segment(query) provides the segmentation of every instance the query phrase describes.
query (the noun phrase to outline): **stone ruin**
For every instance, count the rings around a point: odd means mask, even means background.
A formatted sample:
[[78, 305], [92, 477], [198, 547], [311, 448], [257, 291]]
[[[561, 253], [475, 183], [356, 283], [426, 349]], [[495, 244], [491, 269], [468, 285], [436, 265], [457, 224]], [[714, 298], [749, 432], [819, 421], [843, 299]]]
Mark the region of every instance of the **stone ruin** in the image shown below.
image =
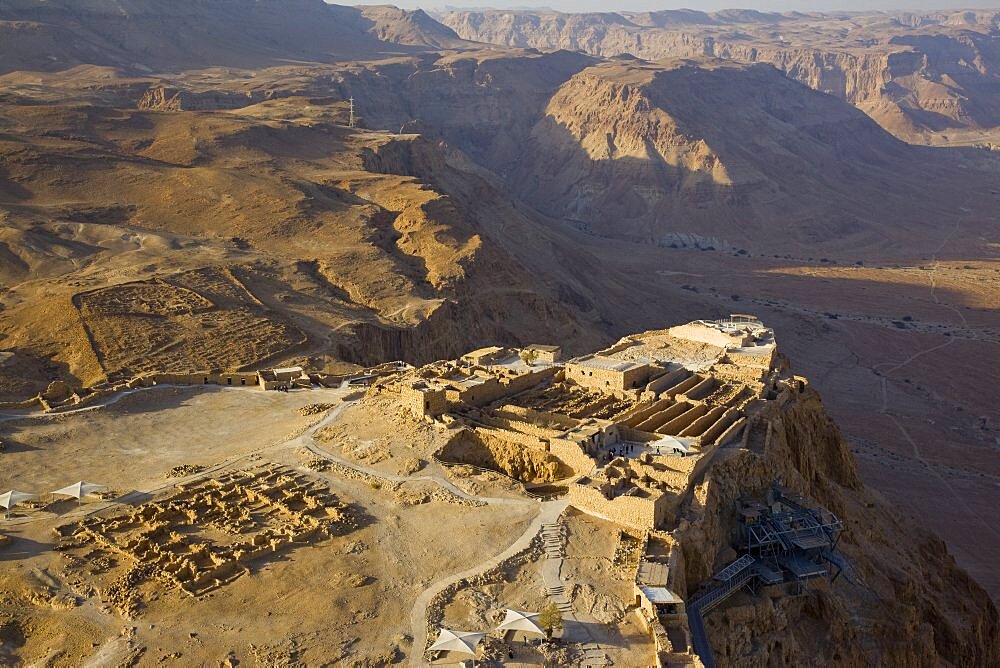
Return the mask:
[[175, 494], [163, 500], [143, 504], [128, 513], [109, 517], [95, 516], [57, 529], [66, 541], [64, 548], [94, 546], [97, 552], [110, 552], [124, 557], [149, 575], [194, 596], [199, 596], [229, 583], [250, 572], [249, 564], [299, 546], [316, 542], [352, 526], [346, 507], [322, 485], [281, 466], [271, 466], [257, 470], [242, 470], [180, 486]]

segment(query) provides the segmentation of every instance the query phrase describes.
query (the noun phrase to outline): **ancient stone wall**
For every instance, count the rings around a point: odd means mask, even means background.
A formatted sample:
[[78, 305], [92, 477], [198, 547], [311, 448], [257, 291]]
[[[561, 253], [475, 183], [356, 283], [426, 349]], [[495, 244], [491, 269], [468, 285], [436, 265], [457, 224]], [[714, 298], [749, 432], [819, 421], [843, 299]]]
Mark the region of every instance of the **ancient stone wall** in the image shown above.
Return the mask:
[[693, 405], [687, 402], [669, 403], [673, 401], [668, 399], [668, 405], [663, 409], [647, 418], [635, 425], [636, 429], [649, 432], [654, 432], [662, 426], [690, 409]]
[[729, 334], [709, 325], [694, 322], [670, 328], [667, 333], [674, 338], [684, 339], [704, 343], [722, 348], [748, 345], [751, 341], [749, 335], [742, 331], [736, 334]]
[[415, 388], [404, 385], [400, 389], [400, 402], [416, 417], [421, 418], [425, 416], [437, 416], [446, 412], [448, 407], [445, 389]]
[[661, 439], [662, 435], [630, 427], [626, 425], [619, 425], [619, 432], [622, 440], [637, 443], [646, 443], [655, 441]]
[[691, 374], [687, 369], [681, 368], [667, 373], [653, 380], [646, 386], [645, 390], [651, 392], [658, 394], [663, 391], [672, 387]]
[[705, 414], [708, 410], [707, 406], [703, 404], [698, 404], [691, 407], [687, 410], [664, 424], [656, 430], [658, 433], [666, 435], [676, 435], [698, 418]]
[[596, 465], [595, 460], [585, 452], [578, 442], [568, 439], [558, 438], [549, 440], [549, 452], [555, 456], [568, 467], [572, 469], [574, 474], [587, 474], [591, 473]]
[[727, 409], [720, 407], [724, 411], [713, 424], [703, 431], [699, 437], [699, 443], [720, 443], [720, 437], [727, 433], [732, 425], [740, 419], [740, 412], [734, 409]]
[[673, 398], [666, 397], [661, 399], [646, 403], [639, 404], [629, 411], [619, 417], [618, 420], [628, 427], [636, 427], [640, 424], [654, 415], [667, 408], [673, 403]]
[[645, 382], [656, 369], [648, 364], [628, 368], [623, 371], [610, 368], [601, 368], [579, 363], [567, 363], [565, 367], [566, 380], [579, 386], [593, 389], [605, 393], [618, 395], [623, 392], [637, 388]]
[[533, 409], [511, 404], [506, 404], [499, 409], [498, 413], [507, 414], [518, 417], [522, 420], [536, 424], [550, 424], [558, 426], [562, 431], [573, 428], [580, 424], [580, 420], [558, 413]]
[[718, 420], [719, 420], [726, 411], [725, 406], [717, 406], [696, 419], [679, 433], [680, 436], [689, 437], [697, 437], [701, 435]]
[[726, 352], [726, 358], [735, 365], [742, 367], [748, 367], [761, 369], [768, 369], [772, 368], [777, 354], [777, 350], [776, 346], [761, 346], [762, 350], [758, 351], [739, 351], [731, 350]]
[[537, 385], [545, 380], [554, 376], [557, 371], [553, 368], [545, 368], [511, 377], [490, 378], [481, 383], [456, 391], [448, 390], [448, 399], [449, 403], [478, 407], [492, 402], [507, 396], [521, 392]]
[[339, 528], [352, 526], [347, 510], [324, 486], [278, 465], [257, 470], [232, 472], [217, 479], [202, 480], [181, 488], [167, 499], [143, 504], [122, 514], [109, 517], [94, 516], [59, 529], [67, 541], [63, 549], [72, 550], [73, 544], [89, 546], [124, 557], [132, 563], [147, 566], [148, 573], [191, 595], [200, 595], [224, 585], [249, 572], [248, 563], [289, 548], [321, 540]]
[[623, 496], [607, 499], [598, 488], [582, 484], [569, 485], [569, 503], [581, 511], [615, 523], [641, 531], [658, 526], [666, 520], [671, 504], [671, 499], [665, 496], [653, 497], [641, 497]]
[[692, 375], [682, 380], [673, 386], [666, 389], [661, 392], [661, 396], [675, 396], [682, 393], [695, 386], [703, 380], [702, 376], [698, 374], [692, 374]]

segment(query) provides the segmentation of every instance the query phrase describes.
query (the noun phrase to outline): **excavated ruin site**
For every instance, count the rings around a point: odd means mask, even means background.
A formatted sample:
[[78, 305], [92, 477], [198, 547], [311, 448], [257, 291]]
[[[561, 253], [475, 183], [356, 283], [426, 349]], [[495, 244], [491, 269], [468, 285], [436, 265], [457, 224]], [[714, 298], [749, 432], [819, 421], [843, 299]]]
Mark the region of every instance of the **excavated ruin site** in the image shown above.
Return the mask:
[[[422, 366], [394, 363], [342, 375], [310, 374], [299, 368], [261, 370], [255, 382], [233, 387], [231, 375], [139, 374], [102, 398], [5, 416], [5, 457], [18, 460], [2, 482], [37, 489], [71, 474], [106, 484], [100, 493], [76, 501], [45, 495], [25, 501], [4, 521], [4, 660], [18, 663], [43, 657], [51, 664], [257, 663], [448, 664], [454, 652], [433, 649], [442, 628], [485, 633], [475, 648], [479, 659], [513, 665], [711, 665], [771, 660], [862, 664], [876, 657], [903, 665], [946, 650], [981, 663], [998, 627], [989, 598], [982, 590], [957, 609], [909, 594], [933, 568], [943, 587], [977, 591], [935, 538], [916, 525], [902, 525], [885, 502], [864, 489], [846, 444], [806, 378], [793, 374], [772, 330], [748, 314], [633, 334], [596, 353], [565, 359], [559, 345], [493, 346]], [[552, 604], [563, 619], [551, 642], [538, 632], [531, 643], [492, 630], [508, 609], [540, 612]], [[911, 627], [954, 639], [953, 648], [910, 644]], [[911, 622], [874, 627], [864, 621], [875, 614]], [[818, 641], [833, 629], [842, 642], [831, 653]], [[921, 536], [916, 547], [898, 537]]]
[[474, 658], [480, 666], [1000, 666], [1000, 528], [1000, 420], [995, 387], [1000, 368], [1000, 14], [995, 10], [896, 12], [627, 11], [597, 14], [467, 9], [436, 12], [302, 0], [0, 0], [0, 666], [451, 666]]

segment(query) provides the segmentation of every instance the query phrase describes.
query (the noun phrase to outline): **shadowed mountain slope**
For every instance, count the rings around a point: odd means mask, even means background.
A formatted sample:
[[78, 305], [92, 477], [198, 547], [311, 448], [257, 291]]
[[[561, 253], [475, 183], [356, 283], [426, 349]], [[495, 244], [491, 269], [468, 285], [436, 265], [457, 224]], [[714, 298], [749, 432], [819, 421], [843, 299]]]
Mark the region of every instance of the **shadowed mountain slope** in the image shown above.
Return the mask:
[[[757, 313], [774, 326], [799, 371], [824, 392], [852, 440], [843, 442], [817, 400], [801, 416], [774, 428], [789, 446], [773, 453], [823, 494], [824, 479], [841, 486], [853, 550], [876, 584], [871, 590], [832, 584], [834, 595], [800, 599], [811, 622], [795, 629], [773, 616], [726, 622], [715, 639], [733, 662], [763, 662], [761, 648], [795, 647], [782, 655], [836, 666], [844, 657], [828, 639], [834, 627], [858, 664], [988, 665], [998, 653], [996, 608], [937, 541], [871, 509], [882, 501], [854, 495], [853, 452], [894, 449], [891, 469], [865, 468], [900, 508], [911, 501], [977, 578], [993, 578], [997, 546], [983, 520], [995, 499], [995, 437], [988, 392], [997, 327], [996, 217], [1000, 166], [992, 152], [911, 146], [893, 137], [845, 100], [813, 90], [767, 64], [724, 62], [709, 55], [660, 61], [466, 43], [419, 11], [327, 6], [317, 1], [0, 1], [0, 388], [2, 400], [32, 396], [58, 378], [77, 388], [152, 370], [232, 370], [298, 364], [335, 373], [396, 358], [417, 363], [454, 356], [486, 344], [559, 343], [569, 355], [594, 350], [630, 332], [736, 311]], [[784, 28], [802, 17], [676, 12], [628, 16], [632, 25], [698, 24], [732, 30], [748, 21]], [[749, 483], [782, 471], [760, 461], [722, 495], [689, 500], [719, 515]], [[715, 556], [706, 550], [689, 560], [700, 577], [711, 573]], [[48, 647], [18, 647], [23, 662], [43, 660]], [[359, 127], [348, 127], [348, 99], [353, 97]], [[706, 545], [724, 540], [728, 527], [718, 525]], [[44, 603], [45, 615], [73, 614]]]
[[410, 12], [388, 7], [358, 8], [327, 4], [321, 0], [220, 0], [207, 3], [161, 2], [154, 0], [52, 0], [2, 0], [0, 8], [0, 73], [21, 70], [59, 71], [83, 63], [110, 66], [138, 72], [177, 70], [213, 66], [252, 68], [299, 62], [320, 62], [422, 51], [427, 47], [461, 47], [464, 42], [452, 31], [420, 11]]
[[803, 13], [773, 14], [741, 9], [712, 13], [670, 9], [662, 12], [573, 14], [523, 11], [455, 11], [441, 18], [463, 38], [503, 45], [547, 49], [575, 49], [607, 58], [626, 53], [646, 59], [716, 57], [748, 63], [769, 63], [812, 88], [838, 96], [868, 113], [887, 130], [903, 138], [930, 143], [959, 143], [994, 142], [1000, 119], [1000, 15], [996, 10], [912, 13]]

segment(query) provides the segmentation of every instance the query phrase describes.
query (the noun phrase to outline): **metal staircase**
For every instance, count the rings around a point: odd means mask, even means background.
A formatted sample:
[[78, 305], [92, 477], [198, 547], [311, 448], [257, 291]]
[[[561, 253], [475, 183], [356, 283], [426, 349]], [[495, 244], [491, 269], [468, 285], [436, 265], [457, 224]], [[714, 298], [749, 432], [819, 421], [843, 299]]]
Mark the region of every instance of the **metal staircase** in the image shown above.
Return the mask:
[[695, 651], [700, 658], [705, 668], [715, 668], [714, 657], [704, 627], [702, 612], [696, 606], [689, 606], [687, 609], [688, 623], [692, 638], [692, 641]]
[[756, 561], [751, 555], [744, 555], [717, 573], [712, 579], [720, 583], [694, 599], [686, 608], [694, 649], [701, 659], [706, 668], [715, 668], [714, 659], [704, 626], [704, 615], [758, 577], [757, 570], [754, 568]]
[[[745, 556], [739, 560], [748, 559], [748, 563], [743, 566], [739, 571], [693, 601], [691, 605], [706, 613], [746, 585], [757, 576], [756, 571], [750, 568], [755, 560], [751, 557]], [[738, 565], [734, 563], [730, 567]]]

